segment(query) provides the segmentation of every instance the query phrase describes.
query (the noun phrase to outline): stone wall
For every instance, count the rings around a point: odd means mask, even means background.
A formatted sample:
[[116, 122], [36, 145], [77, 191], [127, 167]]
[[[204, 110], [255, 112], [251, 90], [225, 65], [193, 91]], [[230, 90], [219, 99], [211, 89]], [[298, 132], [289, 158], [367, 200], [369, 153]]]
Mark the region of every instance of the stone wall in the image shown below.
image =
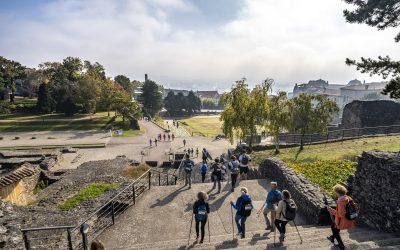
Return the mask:
[[[267, 178], [278, 183], [279, 189], [286, 189], [290, 191], [298, 207], [300, 213], [306, 218], [309, 223], [318, 224], [325, 224], [329, 223], [329, 214], [328, 214], [323, 201], [324, 195], [328, 198], [328, 201], [331, 206], [334, 206], [334, 201], [329, 197], [330, 196], [305, 177], [297, 173], [280, 160], [275, 158], [268, 158], [261, 163], [258, 172], [258, 178]], [[252, 178], [257, 177], [254, 170], [250, 172]]]
[[389, 232], [400, 232], [400, 171], [400, 153], [390, 153], [379, 151], [369, 151], [362, 154], [359, 158], [358, 166], [353, 178], [352, 189], [352, 195], [358, 203], [361, 209], [359, 222], [376, 229]]

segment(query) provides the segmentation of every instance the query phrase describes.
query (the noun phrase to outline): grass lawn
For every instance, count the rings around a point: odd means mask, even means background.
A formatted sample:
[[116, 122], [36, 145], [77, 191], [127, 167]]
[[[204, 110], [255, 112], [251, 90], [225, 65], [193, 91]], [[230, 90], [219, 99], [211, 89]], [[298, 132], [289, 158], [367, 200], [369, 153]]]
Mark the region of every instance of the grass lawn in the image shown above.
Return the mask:
[[75, 207], [85, 201], [93, 199], [112, 189], [115, 189], [119, 187], [119, 184], [115, 183], [111, 184], [100, 184], [92, 183], [80, 191], [75, 195], [69, 198], [62, 204], [59, 207], [64, 210], [69, 210]]
[[140, 135], [145, 133], [145, 129], [142, 127], [141, 126], [139, 130], [133, 130], [131, 129], [127, 130], [123, 130], [123, 134], [121, 135], [115, 135], [114, 133], [113, 137], [128, 137]]
[[356, 168], [357, 156], [364, 151], [375, 150], [396, 151], [400, 151], [400, 136], [389, 136], [387, 137], [379, 137], [354, 140], [324, 144], [307, 146], [299, 153], [299, 147], [281, 149], [278, 155], [274, 155], [274, 150], [270, 150], [255, 152], [251, 154], [254, 165], [258, 165], [263, 160], [269, 157], [276, 157], [281, 159], [297, 172], [304, 175], [320, 187], [332, 195], [332, 187], [338, 183], [346, 183], [348, 176], [354, 172]]
[[193, 117], [179, 120], [180, 123], [186, 127], [189, 131], [194, 133], [194, 135], [200, 135], [204, 136], [213, 137], [217, 135], [222, 134], [222, 123], [219, 119], [219, 116], [195, 116]]

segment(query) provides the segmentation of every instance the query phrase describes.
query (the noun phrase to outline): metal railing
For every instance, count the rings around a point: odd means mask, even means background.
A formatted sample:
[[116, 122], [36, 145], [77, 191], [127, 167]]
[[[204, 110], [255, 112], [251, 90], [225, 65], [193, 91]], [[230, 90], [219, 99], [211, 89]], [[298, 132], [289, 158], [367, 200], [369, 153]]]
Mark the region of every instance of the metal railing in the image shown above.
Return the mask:
[[[116, 223], [116, 219], [126, 211], [130, 207], [135, 204], [139, 196], [149, 189], [154, 185], [162, 186], [169, 185], [176, 185], [178, 177], [175, 175], [151, 169], [149, 169], [138, 178], [124, 187], [114, 196], [94, 212], [75, 226], [58, 226], [52, 227], [30, 228], [21, 229], [26, 250], [35, 249], [67, 249], [71, 250], [75, 248], [87, 250], [89, 241], [95, 238], [106, 229]], [[55, 233], [59, 231], [62, 233]]]
[[341, 141], [351, 139], [357, 139], [362, 137], [379, 136], [383, 136], [396, 134], [400, 134], [400, 125], [394, 125], [390, 126], [386, 126], [368, 127], [356, 128], [340, 129], [328, 131], [326, 134], [317, 134], [319, 133], [300, 135], [302, 134], [293, 134], [283, 133], [279, 135], [280, 143], [291, 144], [300, 144], [303, 136], [303, 141], [304, 145], [308, 144], [328, 142], [337, 141]]

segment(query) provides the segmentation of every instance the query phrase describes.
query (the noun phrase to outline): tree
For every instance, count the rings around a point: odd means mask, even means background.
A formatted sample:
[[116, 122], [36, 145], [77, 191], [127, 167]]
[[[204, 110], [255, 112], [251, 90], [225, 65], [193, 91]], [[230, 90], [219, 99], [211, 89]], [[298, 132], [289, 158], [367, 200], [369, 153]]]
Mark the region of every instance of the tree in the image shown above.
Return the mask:
[[160, 90], [159, 91], [159, 87], [154, 81], [148, 80], [144, 83], [142, 90], [143, 104], [144, 111], [146, 115], [154, 116], [160, 111], [161, 111], [163, 105], [162, 94]]
[[280, 91], [276, 94], [278, 95], [272, 96], [269, 100], [268, 112], [267, 129], [271, 132], [275, 146], [275, 153], [278, 154], [279, 152], [279, 143], [280, 145], [279, 137], [279, 133], [283, 130], [288, 127], [289, 115], [288, 105], [288, 101], [286, 92]]
[[7, 90], [11, 92], [10, 97], [10, 102], [14, 102], [14, 97], [16, 88], [15, 83], [16, 80], [21, 79], [25, 77], [25, 67], [23, 66], [18, 62], [11, 60], [9, 60], [1, 56], [0, 57], [0, 90], [3, 94], [0, 95], [1, 99], [3, 100], [8, 99], [7, 94]]
[[81, 105], [83, 109], [82, 112], [87, 113], [95, 113], [96, 109], [96, 105], [97, 103], [100, 90], [100, 84], [101, 84], [99, 79], [91, 77], [90, 75], [85, 75], [78, 80], [78, 88], [77, 95], [75, 101], [77, 105]]
[[[379, 30], [383, 30], [390, 27], [398, 27], [400, 24], [400, 15], [399, 0], [344, 0], [346, 3], [354, 5], [356, 7], [353, 11], [347, 10], [343, 11], [347, 22], [352, 23], [364, 23], [370, 26], [375, 27]], [[385, 80], [390, 76], [392, 77], [382, 93], [386, 95], [389, 94], [391, 98], [400, 98], [400, 61], [394, 61], [388, 56], [385, 57], [379, 56], [377, 60], [369, 58], [362, 57], [360, 62], [347, 58], [345, 62], [349, 65], [355, 65], [359, 71], [372, 75], [376, 74], [382, 76]], [[396, 43], [400, 41], [400, 33], [398, 33], [395, 38]]]
[[327, 130], [327, 125], [333, 120], [333, 115], [339, 112], [339, 108], [336, 101], [328, 99], [328, 97], [324, 95], [311, 95], [302, 93], [298, 96], [292, 99], [288, 102], [289, 118], [289, 129], [291, 132], [300, 133], [301, 137], [300, 144], [300, 150], [302, 150], [304, 145], [304, 137], [306, 133], [325, 133]]
[[190, 91], [188, 95], [187, 97], [186, 95], [186, 103], [185, 108], [188, 114], [189, 115], [193, 115], [196, 111], [200, 111], [201, 107], [201, 101], [199, 97], [192, 91]]
[[40, 112], [46, 113], [50, 113], [52, 111], [53, 107], [51, 98], [48, 86], [46, 83], [42, 83], [39, 87], [38, 93], [37, 110]]
[[123, 75], [119, 75], [114, 78], [114, 79], [129, 95], [129, 96], [133, 97], [134, 93], [134, 89], [133, 85], [128, 77], [127, 77]]

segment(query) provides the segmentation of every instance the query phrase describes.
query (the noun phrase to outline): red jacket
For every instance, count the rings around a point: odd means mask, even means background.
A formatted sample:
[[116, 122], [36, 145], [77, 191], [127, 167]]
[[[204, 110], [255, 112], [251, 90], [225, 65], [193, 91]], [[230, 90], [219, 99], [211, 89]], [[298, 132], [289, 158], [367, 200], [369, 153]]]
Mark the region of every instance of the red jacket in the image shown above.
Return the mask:
[[354, 220], [349, 220], [345, 217], [346, 211], [346, 205], [352, 198], [346, 195], [342, 197], [341, 197], [336, 201], [337, 205], [336, 210], [331, 210], [331, 214], [335, 216], [335, 222], [336, 228], [341, 230], [354, 228], [355, 224]]

